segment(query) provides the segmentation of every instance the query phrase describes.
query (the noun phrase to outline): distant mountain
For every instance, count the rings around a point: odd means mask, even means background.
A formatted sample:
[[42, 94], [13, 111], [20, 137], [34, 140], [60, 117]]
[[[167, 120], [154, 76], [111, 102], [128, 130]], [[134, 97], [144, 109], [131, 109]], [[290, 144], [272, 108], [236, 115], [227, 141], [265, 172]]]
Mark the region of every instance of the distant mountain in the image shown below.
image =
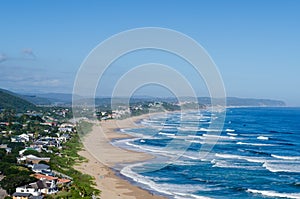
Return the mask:
[[[26, 94], [20, 94], [21, 97], [26, 100], [37, 105], [71, 105], [72, 103], [72, 94], [64, 93], [32, 93], [28, 94], [28, 93]], [[75, 96], [79, 99], [81, 99], [83, 98], [79, 96]]]
[[[231, 97], [227, 97], [226, 100], [226, 104], [227, 106], [244, 107], [277, 107], [286, 106], [285, 101], [267, 99], [263, 99], [243, 98]], [[105, 97], [101, 98], [83, 98], [79, 100], [75, 101], [77, 105], [88, 105], [86, 106], [92, 105], [95, 103], [96, 106], [109, 106], [111, 102], [111, 98]], [[140, 97], [130, 98], [130, 103], [134, 104], [138, 103], [154, 101], [152, 102], [163, 102], [174, 103], [178, 102], [178, 99], [169, 97], [171, 98]], [[199, 105], [204, 106], [211, 106], [211, 98], [207, 97], [199, 97], [198, 99]], [[129, 99], [120, 97], [116, 98], [112, 101], [116, 104], [127, 104]], [[181, 101], [190, 101], [192, 102], [194, 98], [188, 97], [183, 97], [182, 96]], [[213, 101], [217, 104], [221, 105], [223, 104], [221, 100], [220, 99], [216, 99]]]
[[23, 112], [29, 110], [36, 110], [37, 107], [32, 103], [28, 102], [27, 100], [23, 99], [17, 94], [4, 89], [0, 89], [0, 109], [12, 109], [18, 112]]
[[[264, 106], [271, 107], [286, 106], [285, 102], [280, 100], [264, 99], [245, 98], [231, 97], [227, 97], [226, 100], [226, 105], [229, 106], [238, 106], [257, 107], [266, 107]], [[202, 97], [198, 98], [199, 103], [203, 104], [208, 106], [211, 105], [211, 99], [208, 97]], [[218, 99], [215, 101], [218, 102]]]
[[256, 106], [260, 107], [263, 106], [270, 106], [274, 107], [281, 106], [286, 106], [286, 104], [285, 102], [280, 100], [264, 99], [260, 99], [244, 98], [228, 97], [227, 100], [227, 106]]
[[[10, 92], [12, 94], [32, 103], [36, 105], [58, 105], [63, 106], [65, 105], [70, 106], [72, 103], [72, 94], [64, 93], [46, 93], [24, 94], [16, 94]], [[285, 102], [280, 100], [264, 99], [245, 98], [231, 97], [226, 97], [226, 106], [245, 106], [249, 107], [274, 106], [286, 106]], [[96, 106], [110, 106], [111, 101], [110, 97], [85, 98], [80, 96], [75, 96], [75, 100], [77, 105], [85, 105], [89, 106], [95, 103]], [[132, 104], [153, 101], [159, 102], [157, 101], [163, 102], [174, 103], [178, 102], [178, 99], [171, 97], [161, 97], [141, 96], [137, 96], [129, 99]], [[200, 105], [209, 106], [211, 105], [211, 97], [198, 97], [198, 101]], [[116, 104], [127, 104], [128, 98], [124, 97], [117, 97], [112, 101]], [[180, 97], [180, 101], [193, 101], [193, 98], [189, 97]], [[213, 100], [218, 104], [218, 99]], [[6, 93], [9, 93], [7, 90]]]

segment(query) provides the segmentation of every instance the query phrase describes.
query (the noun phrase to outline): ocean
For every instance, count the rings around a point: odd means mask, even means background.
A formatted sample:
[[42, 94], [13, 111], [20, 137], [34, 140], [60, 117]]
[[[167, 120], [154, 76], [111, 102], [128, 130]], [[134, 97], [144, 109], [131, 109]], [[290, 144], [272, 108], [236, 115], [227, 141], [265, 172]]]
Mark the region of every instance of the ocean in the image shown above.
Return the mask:
[[[160, 194], [170, 198], [186, 199], [195, 198], [215, 198], [219, 199], [228, 198], [291, 198], [300, 199], [300, 108], [227, 108], [226, 113], [226, 118], [221, 132], [215, 131], [209, 127], [220, 113], [202, 109], [200, 112], [190, 111], [184, 113], [184, 117], [179, 113], [158, 114], [138, 122], [142, 127], [133, 129], [121, 129], [119, 133], [125, 133], [135, 137], [131, 139], [115, 140], [112, 145], [120, 147], [152, 154], [155, 158], [147, 161], [123, 165], [119, 165], [121, 175], [137, 185], [154, 193]], [[202, 147], [208, 144], [212, 147]], [[198, 155], [204, 152], [206, 155]]]

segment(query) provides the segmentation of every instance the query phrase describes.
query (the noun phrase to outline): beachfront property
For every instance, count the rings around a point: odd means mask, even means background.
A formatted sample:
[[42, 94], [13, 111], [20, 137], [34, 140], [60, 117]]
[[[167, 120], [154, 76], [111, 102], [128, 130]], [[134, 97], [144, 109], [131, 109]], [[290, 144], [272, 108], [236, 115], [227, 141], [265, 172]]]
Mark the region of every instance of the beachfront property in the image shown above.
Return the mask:
[[61, 132], [73, 132], [74, 130], [74, 124], [70, 123], [62, 123], [61, 125], [60, 123], [58, 130]]
[[39, 196], [43, 194], [53, 194], [58, 192], [58, 191], [55, 180], [47, 180], [43, 179], [45, 180], [38, 180], [37, 182], [31, 183], [27, 185], [19, 187], [16, 188], [16, 193], [28, 193], [32, 195], [33, 196]]

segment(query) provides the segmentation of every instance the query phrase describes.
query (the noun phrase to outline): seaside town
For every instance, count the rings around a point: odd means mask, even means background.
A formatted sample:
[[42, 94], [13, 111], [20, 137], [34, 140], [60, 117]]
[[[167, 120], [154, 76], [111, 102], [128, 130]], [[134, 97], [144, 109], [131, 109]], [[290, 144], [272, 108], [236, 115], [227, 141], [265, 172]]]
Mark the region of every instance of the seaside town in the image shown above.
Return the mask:
[[0, 198], [27, 199], [58, 198], [71, 198], [69, 197], [91, 198], [99, 195], [99, 191], [92, 187], [93, 183], [91, 177], [81, 173], [71, 167], [75, 164], [85, 160], [76, 153], [81, 147], [76, 129], [76, 124], [69, 122], [72, 114], [69, 108], [57, 108], [53, 107], [38, 111], [27, 111], [24, 113], [17, 113], [13, 110], [1, 109], [0, 114], [0, 188]]
[[[120, 103], [114, 108], [109, 104], [110, 100], [99, 99], [103, 103], [98, 103], [95, 108], [87, 103], [82, 103], [82, 106], [72, 107], [68, 103], [57, 106], [56, 103], [50, 105], [42, 104], [36, 105], [33, 100], [23, 99], [26, 97], [2, 89], [0, 92], [0, 198], [11, 199], [40, 199], [91, 198], [100, 198], [102, 189], [96, 182], [99, 176], [98, 172], [92, 174], [87, 172], [86, 168], [77, 170], [79, 166], [91, 160], [84, 155], [79, 155], [82, 150], [85, 150], [84, 144], [80, 138], [91, 132], [96, 120], [100, 121], [113, 120], [120, 120], [131, 117], [152, 113], [170, 111], [177, 111], [183, 109], [193, 109], [199, 107], [203, 109], [210, 108], [208, 103], [202, 104], [194, 103], [188, 100], [182, 102], [178, 102], [173, 99], [157, 100], [134, 99], [130, 104]], [[227, 102], [237, 105], [260, 103], [272, 103], [276, 105], [281, 103], [276, 101], [248, 100], [246, 101], [233, 98]], [[74, 115], [81, 116], [75, 119]], [[102, 169], [98, 165], [97, 169]]]
[[[97, 107], [90, 116], [74, 121], [72, 109], [69, 105], [59, 106], [37, 106], [19, 97], [12, 95], [3, 89], [0, 94], [1, 99], [0, 114], [0, 198], [11, 199], [25, 199], [78, 198], [100, 198], [100, 190], [95, 188], [94, 178], [75, 169], [74, 166], [88, 160], [78, 154], [78, 152], [83, 149], [79, 136], [91, 130], [92, 124], [88, 122], [91, 119], [106, 120], [127, 118], [132, 116], [136, 116], [151, 112], [156, 112], [164, 110], [178, 110], [179, 106], [175, 103], [148, 101], [141, 101], [133, 103], [129, 106], [121, 105], [112, 111], [107, 105]], [[79, 107], [80, 114], [86, 115], [91, 112], [91, 107]]]

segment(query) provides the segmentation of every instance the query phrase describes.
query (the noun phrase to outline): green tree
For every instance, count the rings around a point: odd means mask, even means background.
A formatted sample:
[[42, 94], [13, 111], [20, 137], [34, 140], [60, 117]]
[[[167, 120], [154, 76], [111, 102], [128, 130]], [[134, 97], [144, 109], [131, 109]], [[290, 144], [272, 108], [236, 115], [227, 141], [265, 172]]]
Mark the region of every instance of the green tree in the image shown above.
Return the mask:
[[5, 176], [4, 179], [3, 178], [1, 182], [0, 180], [0, 186], [7, 191], [8, 194], [12, 194], [15, 192], [15, 188], [20, 186], [24, 186], [25, 185], [36, 181], [36, 178], [32, 177], [28, 175], [25, 175], [21, 173], [16, 173], [18, 174], [13, 174]]
[[23, 154], [24, 156], [29, 155], [34, 155], [38, 157], [41, 157], [41, 153], [37, 152], [39, 151], [28, 149], [30, 150], [26, 150]]

